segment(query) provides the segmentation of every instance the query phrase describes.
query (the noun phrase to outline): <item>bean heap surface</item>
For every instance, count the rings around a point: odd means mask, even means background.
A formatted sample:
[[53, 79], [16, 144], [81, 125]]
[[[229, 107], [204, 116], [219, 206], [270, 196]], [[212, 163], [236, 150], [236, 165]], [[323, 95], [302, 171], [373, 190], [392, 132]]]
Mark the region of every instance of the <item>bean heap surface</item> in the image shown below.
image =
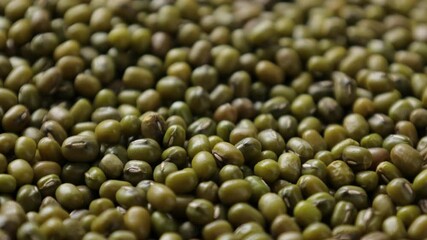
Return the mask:
[[377, 240], [427, 239], [427, 0], [302, 0], [289, 1], [259, 0], [0, 0], [0, 239], [130, 240], [135, 239], [278, 240], [347, 239]]

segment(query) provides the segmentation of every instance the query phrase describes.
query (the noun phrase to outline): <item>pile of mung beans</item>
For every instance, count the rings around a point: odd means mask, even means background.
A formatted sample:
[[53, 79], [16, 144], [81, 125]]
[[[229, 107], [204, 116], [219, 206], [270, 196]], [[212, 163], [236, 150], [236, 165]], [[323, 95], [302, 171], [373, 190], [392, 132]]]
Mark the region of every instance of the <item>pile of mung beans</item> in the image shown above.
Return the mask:
[[301, 0], [289, 1], [255, 0], [0, 0], [0, 240], [122, 240], [145, 239], [177, 240], [185, 239], [228, 240], [301, 240], [324, 239], [350, 240], [427, 239], [427, 0]]

